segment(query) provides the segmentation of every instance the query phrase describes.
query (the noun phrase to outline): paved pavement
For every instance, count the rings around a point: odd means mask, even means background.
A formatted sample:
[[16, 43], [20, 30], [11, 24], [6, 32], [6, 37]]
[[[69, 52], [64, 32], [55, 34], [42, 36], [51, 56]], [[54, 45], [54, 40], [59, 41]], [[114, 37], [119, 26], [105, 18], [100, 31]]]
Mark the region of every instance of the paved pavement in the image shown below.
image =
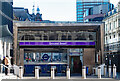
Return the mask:
[[120, 80], [120, 72], [117, 72], [117, 77], [116, 78]]
[[57, 78], [56, 76], [54, 80], [49, 77], [39, 77], [39, 79], [35, 79], [35, 77], [23, 77], [23, 79], [19, 79], [17, 76], [10, 74], [12, 75], [6, 76], [4, 74], [0, 74], [0, 78], [1, 80], [0, 81], [120, 81], [120, 73], [117, 73], [117, 75], [116, 79], [106, 77], [102, 76], [101, 80], [100, 78], [99, 80], [97, 76], [90, 75], [92, 76], [87, 76], [87, 79], [84, 79], [80, 76], [71, 76], [71, 79], [66, 79], [66, 77], [65, 76], [59, 77], [57, 75]]
[[120, 80], [110, 79], [53, 79], [55, 80], [51, 79], [47, 80], [49, 79], [8, 79], [6, 80], [1, 80], [4, 81], [118, 81]]

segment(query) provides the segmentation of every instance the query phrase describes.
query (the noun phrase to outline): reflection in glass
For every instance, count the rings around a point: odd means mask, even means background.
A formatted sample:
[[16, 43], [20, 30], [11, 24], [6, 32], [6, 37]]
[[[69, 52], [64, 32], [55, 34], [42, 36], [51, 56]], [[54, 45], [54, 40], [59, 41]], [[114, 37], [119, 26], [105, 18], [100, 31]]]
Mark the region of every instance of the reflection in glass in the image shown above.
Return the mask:
[[48, 53], [25, 53], [24, 56], [24, 63], [38, 63], [43, 62], [41, 63], [48, 62], [67, 62], [67, 53], [56, 53], [58, 52], [54, 53], [55, 52], [51, 53], [52, 52]]

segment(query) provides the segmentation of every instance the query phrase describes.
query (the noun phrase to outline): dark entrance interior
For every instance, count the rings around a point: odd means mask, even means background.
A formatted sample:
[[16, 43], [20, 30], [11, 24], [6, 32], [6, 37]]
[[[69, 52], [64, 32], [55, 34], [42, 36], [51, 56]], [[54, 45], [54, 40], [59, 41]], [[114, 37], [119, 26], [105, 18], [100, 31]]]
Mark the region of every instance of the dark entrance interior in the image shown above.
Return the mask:
[[80, 56], [71, 56], [70, 59], [70, 65], [71, 75], [81, 75], [82, 73], [82, 63], [80, 59]]

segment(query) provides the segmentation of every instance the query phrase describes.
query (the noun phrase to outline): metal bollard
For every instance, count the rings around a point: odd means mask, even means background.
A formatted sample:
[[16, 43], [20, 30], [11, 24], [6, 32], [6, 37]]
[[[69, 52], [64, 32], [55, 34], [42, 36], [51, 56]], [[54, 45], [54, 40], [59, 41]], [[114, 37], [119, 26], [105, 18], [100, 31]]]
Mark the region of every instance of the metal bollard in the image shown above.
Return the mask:
[[116, 67], [114, 63], [113, 70], [113, 78], [116, 78]]
[[55, 79], [55, 68], [51, 68], [51, 79]]
[[107, 76], [107, 66], [105, 64], [104, 69], [104, 76]]
[[82, 71], [82, 78], [86, 79], [86, 66], [83, 66]]
[[70, 79], [70, 69], [71, 68], [67, 67], [67, 74], [66, 72], [67, 76], [67, 77], [65, 78]]
[[102, 67], [98, 66], [98, 78], [101, 79], [101, 68]]
[[111, 66], [109, 66], [109, 77], [111, 77]]
[[39, 66], [35, 66], [35, 78], [38, 79], [39, 79]]
[[19, 76], [21, 80], [23, 77], [23, 66], [20, 66], [19, 69]]

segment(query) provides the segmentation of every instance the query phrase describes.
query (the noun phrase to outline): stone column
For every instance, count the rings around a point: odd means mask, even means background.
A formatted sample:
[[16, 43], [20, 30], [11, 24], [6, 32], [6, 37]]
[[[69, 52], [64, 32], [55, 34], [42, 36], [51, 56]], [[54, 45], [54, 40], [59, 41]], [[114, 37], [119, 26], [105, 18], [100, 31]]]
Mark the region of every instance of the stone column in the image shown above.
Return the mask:
[[4, 42], [4, 55], [6, 58], [6, 42]]
[[3, 60], [3, 48], [4, 50], [3, 46], [2, 39], [0, 39], [0, 57], [1, 55], [0, 59]]
[[19, 52], [20, 56], [19, 60], [20, 58], [20, 65], [23, 66], [24, 66], [24, 49], [21, 49], [20, 47], [20, 54]]
[[12, 44], [8, 43], [8, 47], [7, 54], [8, 52], [8, 57], [10, 57], [10, 45]]

